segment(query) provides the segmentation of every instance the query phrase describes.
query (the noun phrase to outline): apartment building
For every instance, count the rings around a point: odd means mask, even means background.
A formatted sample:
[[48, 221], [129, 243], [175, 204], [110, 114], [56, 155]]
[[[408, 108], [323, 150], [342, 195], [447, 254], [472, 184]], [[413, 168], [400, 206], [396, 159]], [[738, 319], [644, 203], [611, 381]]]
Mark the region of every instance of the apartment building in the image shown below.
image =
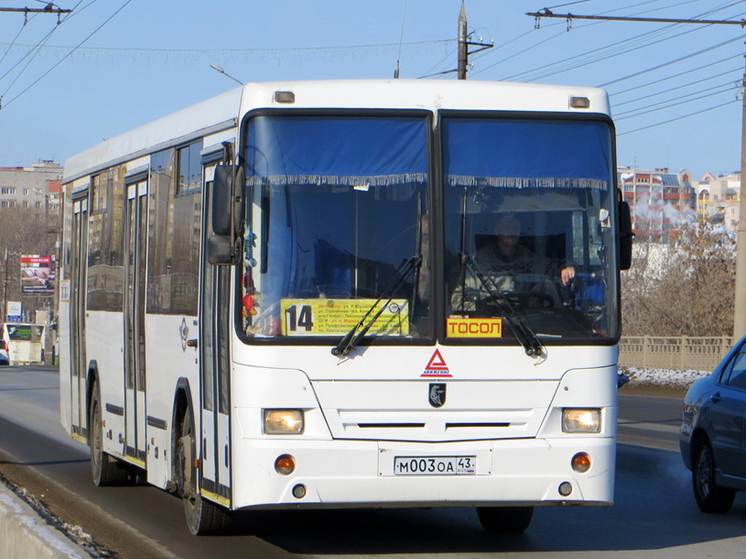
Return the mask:
[[741, 174], [738, 172], [716, 177], [710, 173], [705, 174], [700, 180], [696, 188], [697, 192], [697, 211], [699, 215], [722, 223], [726, 230], [731, 234], [736, 235], [740, 212]]
[[682, 224], [695, 218], [696, 202], [695, 188], [692, 184], [690, 172], [686, 169], [674, 174], [667, 168], [641, 169], [630, 167], [617, 167], [619, 184], [623, 192], [624, 198], [630, 205], [634, 230], [637, 235], [645, 235], [654, 240], [665, 240], [669, 235], [678, 233]]
[[61, 208], [61, 189], [60, 182], [63, 171], [62, 165], [51, 161], [43, 161], [27, 167], [0, 167], [0, 209], [16, 207], [39, 210], [51, 214], [59, 213]]

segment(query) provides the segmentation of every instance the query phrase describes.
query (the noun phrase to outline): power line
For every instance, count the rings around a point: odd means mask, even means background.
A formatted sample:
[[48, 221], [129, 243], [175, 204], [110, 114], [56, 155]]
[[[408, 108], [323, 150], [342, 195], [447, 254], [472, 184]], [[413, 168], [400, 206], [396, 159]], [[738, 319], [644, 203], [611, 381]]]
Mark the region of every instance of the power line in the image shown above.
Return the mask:
[[[627, 44], [632, 45], [647, 38], [662, 34], [677, 27], [679, 23], [673, 23], [665, 28], [643, 33], [637, 36], [622, 40], [599, 49], [594, 49], [580, 55], [583, 59], [579, 61], [577, 56], [571, 57], [520, 73], [509, 76], [504, 79], [514, 79], [530, 75], [542, 69], [547, 70], [544, 74], [535, 75], [531, 78], [522, 78], [528, 81], [533, 81], [577, 69], [586, 65], [597, 63], [619, 55], [625, 54], [675, 38], [679, 38], [689, 33], [705, 28], [705, 25], [695, 30], [676, 34], [672, 37], [665, 37], [654, 42], [630, 47], [625, 50], [603, 54], [598, 51], [606, 51]], [[731, 2], [701, 13], [698, 17], [707, 16], [738, 4], [740, 2]], [[595, 21], [583, 27], [607, 23], [606, 21]], [[632, 7], [636, 7], [645, 4], [655, 2], [643, 2]], [[563, 67], [557, 68], [557, 64], [569, 63]], [[605, 13], [612, 13], [619, 10], [611, 10]], [[620, 16], [612, 19], [626, 19]], [[689, 0], [686, 4], [698, 0]]]
[[53, 27], [51, 31], [45, 36], [35, 48], [30, 51], [15, 64], [4, 74], [0, 76], [0, 80], [4, 79], [23, 62], [28, 58], [28, 60], [25, 65], [11, 82], [4, 92], [0, 97], [1, 99], [16, 82], [33, 61], [39, 52], [38, 48], [49, 40], [54, 32], [59, 28], [59, 23], [57, 26]]
[[614, 102], [614, 107], [618, 107], [639, 102], [648, 99], [678, 90], [681, 90], [687, 87], [689, 87], [698, 83], [731, 74], [741, 69], [739, 68], [735, 68], [718, 74], [705, 77], [700, 80], [677, 86], [651, 94], [629, 100], [622, 102]]
[[[33, 60], [39, 53], [44, 44], [48, 41], [53, 33], [59, 28], [61, 24], [66, 22], [81, 12], [75, 12], [67, 16], [60, 22], [39, 42], [28, 52], [21, 58], [4, 74], [0, 78], [0, 82], [4, 79], [24, 61], [27, 57], [32, 56], [16, 77], [6, 89], [3, 95], [7, 94], [10, 89], [30, 65]], [[75, 10], [79, 7], [83, 0], [80, 0], [71, 11]], [[81, 11], [85, 9], [98, 0], [93, 0], [88, 5], [81, 9]], [[2, 59], [4, 59], [13, 45], [11, 44]], [[25, 21], [24, 27], [29, 22]], [[2, 99], [2, 95], [0, 95], [0, 99]]]
[[[733, 84], [729, 84], [717, 86], [675, 98], [650, 105], [642, 109], [637, 109], [621, 113], [615, 116], [615, 121], [638, 117], [643, 115], [677, 106], [727, 92], [734, 89]], [[720, 91], [716, 91], [690, 99], [685, 99], [688, 97], [713, 90], [711, 89], [720, 89]]]
[[[42, 48], [49, 50], [67, 50], [72, 48], [84, 52], [94, 53], [98, 52], [102, 53], [117, 52], [129, 54], [185, 54], [194, 55], [199, 54], [214, 55], [218, 54], [239, 55], [245, 55], [275, 53], [284, 53], [322, 51], [346, 51], [360, 49], [398, 48], [400, 46], [422, 46], [455, 43], [457, 39], [445, 39], [441, 40], [395, 43], [367, 44], [339, 46], [304, 47], [275, 48], [229, 49], [204, 48], [200, 49], [160, 49], [112, 47], [76, 47], [60, 45], [47, 45]], [[31, 48], [32, 45], [20, 44], [16, 47]]]
[[[713, 62], [709, 62], [701, 66], [680, 72], [672, 75], [657, 79], [653, 81], [637, 85], [624, 90], [609, 93], [610, 97], [613, 97], [634, 91], [639, 91], [640, 89], [648, 87], [652, 85], [657, 85], [664, 81], [666, 81], [707, 68], [738, 58], [742, 58], [744, 55], [738, 54]], [[733, 72], [740, 70], [740, 66], [731, 71]], [[719, 76], [711, 76], [715, 78]]]
[[707, 112], [735, 103], [738, 100], [732, 100], [725, 103], [712, 107], [691, 113], [667, 120], [625, 132], [617, 132], [617, 136], [622, 136], [646, 130], [667, 124], [688, 118], [695, 116], [698, 116]]
[[734, 38], [701, 50], [655, 66], [599, 85], [599, 87], [604, 87], [642, 75], [679, 62], [683, 61], [727, 45], [743, 39], [745, 35], [741, 35]]
[[14, 38], [12, 42], [5, 51], [0, 59], [0, 65], [4, 61], [10, 50], [16, 42], [26, 27], [27, 22], [25, 20], [23, 24]]
[[[529, 51], [548, 42], [565, 33], [566, 32], [562, 31], [561, 32], [535, 44], [511, 56], [501, 60], [489, 66], [487, 66], [476, 72], [472, 75], [476, 75], [494, 67], [520, 55], [524, 54]], [[513, 78], [523, 74], [516, 74], [515, 76], [511, 76], [503, 79], [509, 80]], [[525, 34], [521, 36], [522, 38]]]
[[[616, 51], [610, 50], [625, 45], [633, 45], [638, 42], [643, 40], [664, 33], [676, 26], [672, 25], [666, 28], [643, 33], [639, 35], [618, 41], [606, 46], [588, 51], [579, 56], [574, 56], [568, 57], [562, 60], [553, 62], [537, 68], [509, 76], [507, 79], [513, 79], [517, 77], [528, 75], [543, 70], [551, 70], [551, 71], [541, 75], [529, 79], [532, 81], [579, 68], [586, 65], [599, 62], [617, 56], [628, 53], [660, 43], [672, 37], [668, 37], [636, 46], [631, 46], [624, 50]], [[557, 64], [571, 63], [567, 66], [557, 69]], [[678, 37], [698, 30], [693, 30], [675, 35]], [[588, 57], [593, 57], [593, 60], [588, 61]], [[611, 51], [604, 55], [603, 51]]]
[[64, 57], [38, 78], [18, 94], [5, 104], [3, 108], [8, 106], [28, 91], [55, 69], [65, 60], [74, 53], [77, 49], [91, 38], [107, 24], [127, 6], [133, 0], [125, 0], [127, 1], [110, 16], [98, 27], [84, 39]]

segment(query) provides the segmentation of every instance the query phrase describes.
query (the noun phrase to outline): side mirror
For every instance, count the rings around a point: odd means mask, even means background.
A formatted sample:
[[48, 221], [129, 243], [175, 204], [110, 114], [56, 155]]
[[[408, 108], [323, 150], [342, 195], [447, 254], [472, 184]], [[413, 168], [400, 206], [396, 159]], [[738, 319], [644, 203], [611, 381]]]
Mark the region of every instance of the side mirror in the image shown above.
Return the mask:
[[235, 264], [238, 260], [238, 251], [234, 250], [234, 246], [229, 236], [219, 235], [213, 235], [208, 239], [207, 246], [207, 259], [210, 264], [215, 265], [230, 265]]
[[215, 265], [229, 265], [236, 264], [240, 259], [240, 251], [239, 240], [242, 229], [244, 206], [243, 190], [245, 183], [245, 176], [243, 166], [235, 167], [231, 165], [216, 165], [212, 187], [211, 220], [213, 235], [208, 239], [207, 250], [207, 258], [209, 263]]
[[233, 235], [237, 236], [240, 232], [243, 215], [243, 190], [245, 182], [245, 175], [242, 165], [237, 168], [231, 165], [217, 165], [215, 169], [212, 197], [212, 228], [215, 235], [229, 236]]
[[618, 215], [619, 220], [618, 225], [619, 264], [620, 270], [628, 270], [631, 268], [632, 256], [632, 247], [635, 234], [632, 230], [632, 226], [631, 215], [629, 205], [626, 201], [619, 201], [618, 206], [619, 210]]

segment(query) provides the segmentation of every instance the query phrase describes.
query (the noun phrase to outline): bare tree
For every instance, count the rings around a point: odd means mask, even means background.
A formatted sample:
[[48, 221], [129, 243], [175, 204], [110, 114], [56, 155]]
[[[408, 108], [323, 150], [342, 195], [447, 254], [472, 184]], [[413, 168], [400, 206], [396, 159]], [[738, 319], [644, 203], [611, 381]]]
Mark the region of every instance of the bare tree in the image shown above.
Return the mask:
[[0, 319], [5, 319], [7, 301], [22, 301], [24, 310], [33, 316], [34, 311], [44, 309], [56, 312], [52, 307], [52, 295], [44, 295], [22, 294], [20, 282], [20, 256], [30, 254], [51, 255], [55, 254], [55, 248], [60, 232], [59, 214], [33, 209], [12, 207], [0, 209], [0, 293], [1, 297]]
[[623, 327], [625, 335], [687, 336], [730, 336], [732, 332], [732, 321], [734, 306], [735, 268], [735, 242], [720, 226], [704, 220], [698, 220], [682, 228], [681, 235], [670, 238], [667, 243], [651, 243], [642, 238], [636, 240], [632, 269], [622, 275]]

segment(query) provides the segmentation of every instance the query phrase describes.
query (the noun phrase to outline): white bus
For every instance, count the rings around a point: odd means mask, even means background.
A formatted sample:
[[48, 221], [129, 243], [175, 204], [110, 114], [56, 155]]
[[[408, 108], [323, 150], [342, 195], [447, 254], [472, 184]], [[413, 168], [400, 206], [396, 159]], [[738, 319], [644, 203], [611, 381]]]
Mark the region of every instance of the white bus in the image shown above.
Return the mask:
[[[615, 187], [615, 135], [606, 94], [599, 89], [470, 81], [372, 80], [249, 84], [109, 140], [67, 161], [65, 169], [64, 244], [61, 273], [60, 358], [62, 424], [74, 438], [89, 443], [94, 483], [102, 485], [140, 480], [182, 495], [189, 529], [195, 534], [220, 531], [235, 510], [331, 507], [475, 507], [486, 531], [517, 532], [527, 529], [536, 505], [612, 505], [615, 468], [617, 345], [620, 333], [619, 270], [628, 266], [630, 243], [628, 215]], [[504, 223], [510, 223], [513, 254], [501, 254]]]

